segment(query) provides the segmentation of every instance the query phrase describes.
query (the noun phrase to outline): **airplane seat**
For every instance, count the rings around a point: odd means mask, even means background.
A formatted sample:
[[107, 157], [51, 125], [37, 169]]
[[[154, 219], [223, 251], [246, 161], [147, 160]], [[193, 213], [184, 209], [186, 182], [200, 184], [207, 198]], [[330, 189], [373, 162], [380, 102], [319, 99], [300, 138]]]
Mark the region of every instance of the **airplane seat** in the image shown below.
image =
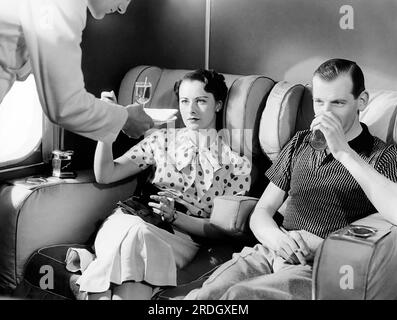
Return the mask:
[[[107, 185], [96, 184], [92, 171], [79, 172], [76, 179], [61, 179], [53, 177], [44, 177], [40, 180], [17, 179], [9, 181], [0, 187], [0, 264], [0, 292], [26, 298], [47, 299], [73, 299], [79, 297], [74, 284], [78, 275], [66, 271], [64, 259], [68, 248], [86, 244], [100, 222], [111, 213], [118, 200], [126, 199], [134, 192], [137, 182], [135, 177]], [[261, 194], [267, 182], [261, 173], [271, 164], [261, 150], [258, 138], [260, 117], [265, 105], [267, 96], [275, 82], [271, 79], [261, 75], [240, 75], [224, 74], [229, 89], [227, 101], [223, 109], [223, 124], [229, 135], [232, 149], [248, 156], [253, 161], [252, 183], [249, 196], [243, 198], [242, 204], [233, 207], [233, 201], [224, 200], [233, 208], [248, 207], [252, 208], [250, 196]], [[173, 90], [174, 83], [189, 70], [178, 70], [164, 69], [152, 66], [138, 66], [128, 72], [121, 83], [118, 98], [120, 104], [127, 105], [133, 101], [133, 89], [135, 81], [146, 80], [152, 82], [153, 88], [152, 98], [145, 107], [152, 108], [177, 108], [177, 102]], [[192, 263], [178, 273], [178, 284], [186, 289], [193, 279], [200, 281], [202, 276], [230, 258], [232, 253], [239, 250], [250, 235], [239, 236], [244, 228], [236, 215], [238, 230], [230, 229], [231, 236], [223, 244], [205, 245]], [[159, 299], [168, 299], [176, 297], [180, 293], [163, 291], [155, 297]], [[179, 115], [174, 126], [183, 126]], [[217, 206], [222, 208], [222, 198]]]
[[293, 136], [298, 131], [308, 129], [314, 116], [310, 87], [299, 84], [295, 84], [284, 81], [280, 81], [275, 85], [271, 91], [264, 110], [261, 117], [259, 132], [259, 139], [262, 150], [273, 162], [284, 146]]
[[[252, 186], [250, 191], [250, 195], [259, 197], [267, 182], [262, 179], [258, 179], [258, 173], [262, 171], [271, 164], [268, 158], [262, 152], [258, 138], [259, 124], [260, 117], [266, 102], [267, 95], [274, 84], [274, 81], [266, 77], [259, 75], [239, 76], [241, 75], [224, 74], [226, 84], [230, 89], [223, 110], [223, 129], [227, 129], [227, 135], [231, 142], [231, 146], [233, 150], [252, 158], [253, 168], [251, 174]], [[184, 76], [190, 70], [180, 69], [163, 69], [153, 66], [140, 66], [132, 69], [125, 75], [121, 83], [118, 98], [119, 104], [126, 105], [133, 103], [133, 95], [134, 83], [137, 81], [151, 81], [153, 90], [152, 97], [146, 105], [146, 108], [160, 109], [165, 108], [179, 109], [177, 100], [173, 90], [173, 84]], [[175, 123], [176, 128], [184, 127], [182, 119], [178, 111]]]
[[[374, 213], [328, 236], [322, 243], [316, 252], [313, 268], [312, 298], [317, 300], [332, 299], [344, 299], [348, 300], [367, 299], [397, 299], [397, 282], [394, 275], [397, 264], [397, 227], [382, 217], [380, 213]], [[262, 115], [259, 139], [263, 150], [271, 160], [275, 159], [284, 146], [297, 131], [308, 129], [314, 117], [314, 113], [310, 86], [306, 86], [280, 81], [273, 87]], [[389, 144], [397, 144], [397, 91], [381, 90], [369, 90], [370, 99], [367, 108], [360, 113], [360, 121], [367, 125], [371, 133]], [[358, 229], [363, 233], [362, 225], [375, 232], [370, 235], [354, 234], [349, 231]], [[288, 197], [279, 211], [283, 214]], [[283, 96], [284, 100], [280, 100], [279, 96]]]

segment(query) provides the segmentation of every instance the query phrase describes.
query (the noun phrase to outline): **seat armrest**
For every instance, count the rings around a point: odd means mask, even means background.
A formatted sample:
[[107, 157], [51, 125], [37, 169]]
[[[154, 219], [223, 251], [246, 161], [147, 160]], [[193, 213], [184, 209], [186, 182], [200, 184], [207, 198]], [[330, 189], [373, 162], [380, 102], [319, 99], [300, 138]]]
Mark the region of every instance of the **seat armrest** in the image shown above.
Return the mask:
[[237, 237], [250, 234], [249, 226], [248, 225], [249, 217], [258, 201], [257, 198], [245, 196], [221, 196], [214, 199], [214, 207], [210, 219], [210, 223], [223, 231], [227, 234], [233, 237]]
[[[377, 213], [356, 221], [350, 225], [334, 232], [326, 238], [316, 252], [313, 268], [313, 299], [320, 300], [339, 299], [343, 300], [378, 299], [397, 299], [397, 280], [395, 276], [395, 271], [397, 267], [397, 228]], [[351, 231], [354, 225], [365, 226], [371, 229], [373, 234], [365, 235], [355, 234]]]

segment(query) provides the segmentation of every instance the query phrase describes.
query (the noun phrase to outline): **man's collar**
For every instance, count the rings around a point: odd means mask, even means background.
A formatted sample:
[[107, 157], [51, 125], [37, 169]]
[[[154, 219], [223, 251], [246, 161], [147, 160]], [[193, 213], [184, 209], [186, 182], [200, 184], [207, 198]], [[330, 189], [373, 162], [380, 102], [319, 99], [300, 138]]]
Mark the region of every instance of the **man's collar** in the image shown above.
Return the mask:
[[371, 152], [373, 146], [374, 140], [374, 138], [370, 133], [367, 126], [364, 123], [360, 122], [362, 128], [362, 132], [355, 138], [352, 140], [348, 142], [349, 146], [358, 153], [363, 153], [367, 155], [368, 156]]

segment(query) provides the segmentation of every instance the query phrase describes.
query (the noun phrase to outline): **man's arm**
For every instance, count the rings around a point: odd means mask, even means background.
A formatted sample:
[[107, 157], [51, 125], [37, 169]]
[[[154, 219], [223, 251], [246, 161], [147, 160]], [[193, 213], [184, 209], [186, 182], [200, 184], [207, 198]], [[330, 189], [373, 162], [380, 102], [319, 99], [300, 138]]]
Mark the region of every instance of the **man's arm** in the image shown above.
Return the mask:
[[282, 257], [287, 260], [295, 254], [302, 264], [306, 264], [305, 256], [309, 254], [308, 248], [303, 240], [297, 232], [288, 233], [281, 230], [273, 219], [273, 217], [276, 212], [281, 206], [285, 197], [285, 192], [274, 184], [270, 182], [256, 206], [254, 211], [251, 216], [250, 221], [250, 227], [256, 237], [262, 244], [278, 253]]
[[359, 184], [368, 198], [381, 215], [392, 223], [397, 225], [397, 184], [385, 177], [368, 164], [349, 146], [343, 131], [340, 121], [331, 112], [327, 112], [317, 117], [312, 123], [311, 127], [317, 126], [323, 133], [326, 138], [329, 150], [333, 154], [334, 158], [342, 163]]
[[[95, 140], [113, 142], [122, 128], [131, 136], [137, 137], [152, 126], [153, 122], [142, 110], [135, 107], [125, 107], [97, 99], [91, 94], [86, 91], [83, 74], [81, 69], [82, 53], [80, 45], [82, 37], [82, 31], [85, 27], [87, 10], [86, 2], [79, 0], [66, 1], [62, 0], [21, 0], [19, 8], [19, 15], [25, 41], [29, 52], [30, 62], [35, 78], [40, 101], [44, 112], [52, 122], [56, 123], [69, 130]], [[140, 117], [139, 121], [135, 121], [134, 117]]]
[[127, 119], [127, 112], [123, 107], [97, 99], [91, 94], [86, 91], [81, 66], [82, 53], [80, 46], [82, 34], [86, 21], [86, 2], [73, 0], [69, 1], [55, 0], [50, 1], [40, 0], [20, 0], [19, 15], [23, 33], [30, 57], [30, 62], [35, 78], [41, 104], [44, 112], [51, 121], [60, 125], [67, 129], [95, 140], [103, 140], [114, 141]]
[[269, 184], [262, 195], [255, 208], [250, 218], [249, 224], [251, 229], [255, 236], [261, 243], [265, 243], [268, 239], [270, 233], [280, 231], [273, 217], [276, 212], [281, 206], [284, 200], [285, 192], [281, 189], [271, 182]]
[[371, 166], [364, 161], [358, 154], [351, 150], [350, 152], [346, 152], [341, 155], [338, 160], [341, 162], [357, 181], [370, 201], [382, 216], [393, 224], [397, 224], [397, 184], [387, 178], [378, 172]]

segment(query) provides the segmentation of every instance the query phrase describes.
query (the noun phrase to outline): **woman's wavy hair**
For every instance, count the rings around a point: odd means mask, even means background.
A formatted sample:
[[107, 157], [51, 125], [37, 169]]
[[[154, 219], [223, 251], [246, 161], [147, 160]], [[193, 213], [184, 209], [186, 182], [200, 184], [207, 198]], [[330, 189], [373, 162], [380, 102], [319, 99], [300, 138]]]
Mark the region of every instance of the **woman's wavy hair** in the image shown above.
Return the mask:
[[[215, 101], [222, 101], [222, 109], [225, 104], [227, 96], [228, 90], [225, 81], [225, 77], [213, 70], [198, 69], [184, 75], [183, 78], [176, 82], [174, 86], [174, 91], [179, 102], [179, 89], [181, 84], [184, 80], [197, 81], [204, 83], [204, 90], [209, 93], [213, 94]], [[222, 128], [223, 124], [222, 122], [223, 120], [222, 114], [221, 112], [217, 114], [216, 121], [216, 127], [218, 130]]]

